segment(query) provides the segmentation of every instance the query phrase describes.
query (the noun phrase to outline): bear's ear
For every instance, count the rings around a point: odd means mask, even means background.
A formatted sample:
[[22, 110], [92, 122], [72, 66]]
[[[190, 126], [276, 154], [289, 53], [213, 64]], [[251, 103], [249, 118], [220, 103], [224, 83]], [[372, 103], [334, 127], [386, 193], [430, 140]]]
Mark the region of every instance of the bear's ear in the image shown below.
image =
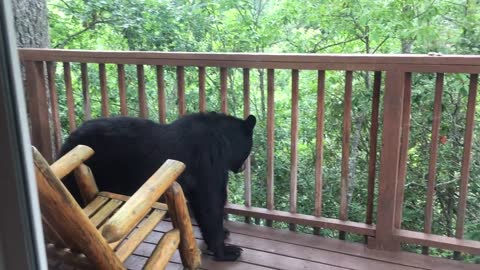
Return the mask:
[[256, 120], [255, 116], [251, 115], [250, 115], [245, 119], [245, 123], [248, 129], [253, 130], [253, 128], [254, 128], [256, 124]]

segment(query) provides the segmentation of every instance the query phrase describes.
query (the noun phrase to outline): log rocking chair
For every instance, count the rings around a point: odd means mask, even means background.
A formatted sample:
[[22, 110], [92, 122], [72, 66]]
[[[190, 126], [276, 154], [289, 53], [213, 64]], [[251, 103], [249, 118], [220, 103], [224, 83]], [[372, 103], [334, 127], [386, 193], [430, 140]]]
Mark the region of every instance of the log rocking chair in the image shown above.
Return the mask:
[[[175, 228], [164, 235], [146, 263], [144, 269], [164, 269], [178, 248], [182, 263], [185, 269], [198, 269], [201, 263], [201, 256], [194, 237], [191, 223], [183, 192], [176, 180], [186, 167], [182, 162], [168, 159], [131, 197], [107, 192], [99, 192], [91, 171], [83, 162], [95, 153], [89, 146], [79, 145], [52, 164], [50, 166], [34, 146], [33, 155], [44, 230], [49, 258], [82, 269], [94, 269], [109, 270], [126, 269], [124, 262], [164, 217], [168, 213]], [[86, 207], [82, 209], [60, 180], [73, 171]], [[165, 193], [167, 205], [157, 202], [160, 196]]]

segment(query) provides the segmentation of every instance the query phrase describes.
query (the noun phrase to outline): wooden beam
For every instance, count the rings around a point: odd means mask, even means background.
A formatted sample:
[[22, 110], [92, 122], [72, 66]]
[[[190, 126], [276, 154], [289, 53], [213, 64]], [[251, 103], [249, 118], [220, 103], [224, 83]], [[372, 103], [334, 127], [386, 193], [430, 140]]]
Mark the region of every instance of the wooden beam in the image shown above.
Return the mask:
[[165, 124], [166, 122], [166, 100], [165, 89], [164, 74], [164, 70], [163, 66], [156, 66], [156, 71], [157, 89], [158, 101], [159, 121], [160, 123]]
[[[156, 209], [151, 212], [148, 216], [145, 221], [141, 223], [137, 230], [135, 230], [132, 234], [128, 236], [128, 240], [121, 245], [116, 252], [116, 255], [119, 257], [120, 261], [124, 262], [142, 242], [155, 227], [165, 216], [166, 212]], [[111, 248], [114, 249], [119, 245], [121, 241], [117, 241], [110, 244]]]
[[167, 160], [135, 193], [114, 215], [107, 223], [102, 230], [102, 234], [109, 243], [117, 241], [128, 233], [148, 212], [151, 207], [179, 176], [185, 168], [184, 164], [178, 161], [172, 160]]
[[475, 122], [475, 110], [476, 100], [478, 85], [478, 74], [471, 74], [470, 79], [468, 102], [467, 108], [466, 121], [466, 128], [464, 136], [464, 145], [460, 179], [460, 196], [458, 206], [458, 217], [456, 227], [456, 238], [463, 238], [464, 232], [464, 226], [466, 210], [467, 206], [468, 186], [468, 182], [470, 174], [470, 167], [472, 152], [472, 146]]
[[398, 251], [400, 247], [399, 243], [393, 237], [393, 232], [395, 228], [395, 213], [398, 171], [398, 167], [400, 158], [400, 151], [401, 129], [403, 109], [404, 81], [404, 73], [396, 71], [387, 71], [386, 78], [386, 87], [384, 99], [383, 133], [381, 159], [380, 163], [379, 190], [377, 217], [376, 236], [374, 245], [379, 249]]
[[451, 250], [468, 253], [475, 255], [480, 255], [480, 242], [478, 241], [466, 240], [449, 237], [430, 234], [405, 230], [395, 230], [395, 238], [402, 242], [406, 243], [415, 244], [432, 247]]
[[228, 69], [223, 67], [221, 68], [220, 69], [220, 93], [221, 101], [220, 99], [221, 108], [221, 112], [225, 113], [223, 114], [228, 114], [228, 102], [227, 95], [228, 75]]
[[[243, 101], [244, 105], [243, 116], [246, 119], [250, 114], [250, 69], [243, 69]], [[245, 200], [245, 206], [251, 206], [251, 160], [249, 156], [245, 162], [244, 180]]]
[[118, 84], [120, 100], [120, 111], [122, 116], [127, 116], [128, 114], [127, 99], [126, 91], [125, 78], [125, 69], [123, 64], [118, 64], [117, 67], [118, 80]]
[[69, 131], [71, 132], [75, 130], [76, 128], [75, 105], [75, 101], [74, 100], [72, 83], [71, 72], [71, 67], [70, 62], [65, 62], [63, 63], [64, 73], [64, 80], [66, 93], [67, 105], [67, 111], [69, 126]]
[[185, 96], [185, 83], [184, 66], [177, 66], [176, 72], [177, 76], [177, 88], [178, 108], [178, 112], [179, 116], [181, 116], [185, 115], [186, 111]]
[[107, 84], [106, 71], [105, 65], [106, 64], [103, 63], [99, 64], [99, 75], [101, 94], [101, 104], [102, 116], [104, 117], [108, 117], [109, 115], [109, 101]]
[[[349, 175], [350, 146], [351, 125], [352, 97], [353, 71], [346, 71], [345, 78], [344, 107], [343, 116], [342, 149], [341, 177], [340, 202], [340, 219], [345, 221], [348, 220], [348, 203]], [[343, 240], [346, 238], [345, 232], [339, 231], [339, 238]]]
[[[297, 213], [297, 202], [298, 168], [298, 150], [299, 114], [299, 70], [292, 70], [292, 82], [291, 103], [292, 101], [291, 110], [291, 130], [290, 161], [291, 165], [290, 170], [290, 213]], [[296, 224], [291, 223], [289, 227], [291, 231], [296, 231]]]
[[[55, 146], [55, 153], [58, 153], [61, 147], [62, 143], [62, 131], [60, 122], [59, 109], [59, 105], [58, 94], [56, 85], [55, 74], [56, 63], [51, 62], [47, 62], [47, 67], [48, 83], [50, 98], [50, 105], [52, 117], [53, 125], [53, 131]], [[32, 123], [33, 121], [35, 119], [32, 119]]]
[[188, 269], [196, 269], [200, 267], [201, 263], [201, 254], [200, 250], [197, 246], [188, 209], [182, 188], [178, 183], [174, 182], [166, 192], [166, 197], [170, 216], [171, 216], [174, 227], [179, 230], [181, 240], [179, 249], [183, 265]]
[[50, 163], [53, 159], [52, 144], [52, 140], [50, 132], [50, 128], [48, 107], [47, 90], [45, 84], [45, 71], [43, 62], [31, 62], [29, 61], [25, 63], [26, 79], [26, 92], [28, 104], [28, 109], [31, 125], [31, 136], [33, 145], [37, 147]]
[[98, 196], [84, 208], [83, 211], [88, 217], [90, 217], [94, 214], [109, 201], [109, 198], [104, 197], [100, 196]]
[[[424, 54], [374, 54], [285, 54], [263, 53], [206, 53], [196, 52], [192, 53], [178, 52], [133, 52], [117, 51], [49, 49], [19, 49], [20, 59], [34, 61], [58, 61], [104, 63], [143, 64], [157, 65], [209, 66], [265, 68], [298, 69], [314, 69], [319, 70], [323, 69], [334, 70], [386, 70], [394, 66], [401, 67], [395, 71], [409, 70], [413, 72], [420, 67], [433, 69], [429, 72], [440, 72], [437, 67], [444, 68], [448, 67], [455, 72], [480, 73], [480, 56], [466, 55], [453, 55], [431, 56]], [[473, 69], [477, 70], [471, 72], [466, 69]]]
[[173, 229], [173, 230], [164, 234], [159, 243], [154, 250], [152, 255], [148, 260], [144, 268], [146, 270], [165, 269], [171, 258], [175, 252], [180, 242], [180, 233], [178, 229]]
[[[267, 209], [272, 210], [274, 209], [274, 128], [275, 124], [274, 103], [274, 69], [268, 69], [267, 74], [267, 138]], [[269, 220], [267, 220], [267, 226], [272, 226], [272, 222]]]
[[205, 112], [206, 110], [206, 95], [205, 90], [206, 72], [206, 68], [202, 66], [198, 68], [199, 84], [199, 111], [201, 112]]
[[84, 116], [84, 120], [90, 120], [91, 118], [91, 112], [90, 95], [89, 91], [90, 91], [89, 87], [88, 68], [87, 63], [81, 63], [81, 74], [82, 88], [83, 104]]
[[56, 176], [57, 178], [61, 179], [67, 175], [89, 158], [94, 154], [93, 149], [87, 146], [83, 145], [79, 145], [74, 148], [61, 157], [55, 162], [50, 166], [52, 171]]
[[[110, 199], [114, 199], [123, 201], [127, 202], [130, 198], [130, 196], [123, 195], [109, 192], [102, 191], [97, 195], [100, 197], [102, 197]], [[155, 202], [152, 206], [152, 208], [158, 209], [160, 210], [167, 211], [168, 209], [167, 205], [163, 203], [157, 202]]]
[[[324, 107], [325, 101], [325, 70], [319, 70], [317, 76], [317, 97], [316, 120], [316, 145], [315, 154], [316, 152], [315, 161], [315, 202], [314, 213], [316, 217], [320, 217], [322, 213], [323, 197], [323, 147], [324, 125], [325, 111]], [[320, 232], [319, 228], [314, 228], [314, 234], [319, 236]]]
[[375, 225], [369, 225], [367, 224], [349, 221], [343, 221], [336, 219], [312, 216], [301, 214], [294, 214], [282, 211], [253, 207], [249, 207], [233, 204], [227, 204], [224, 210], [228, 213], [243, 216], [247, 216], [290, 223], [294, 223], [300, 225], [304, 225], [314, 227], [320, 227], [344, 231], [357, 234], [373, 236], [375, 235]]
[[397, 187], [395, 217], [395, 227], [399, 228], [401, 227], [403, 212], [403, 206], [405, 187], [407, 168], [410, 125], [411, 109], [411, 102], [412, 80], [412, 73], [405, 73], [405, 85], [403, 105], [402, 126], [401, 148], [400, 153], [399, 173]]
[[145, 83], [144, 66], [142, 65], [137, 65], [137, 72], [138, 92], [138, 99], [140, 111], [140, 115], [138, 115], [142, 118], [148, 118], [148, 105], [147, 98], [145, 90]]
[[[443, 73], [437, 73], [436, 80], [435, 89], [435, 93], [433, 111], [432, 132], [430, 148], [430, 155], [428, 175], [427, 188], [427, 194], [425, 212], [424, 233], [431, 233], [432, 228], [433, 214], [433, 205], [435, 196], [437, 167], [438, 149], [439, 136], [441, 120], [442, 102], [444, 75]], [[422, 247], [422, 254], [428, 254], [428, 247]]]
[[92, 173], [89, 167], [81, 163], [76, 170], [75, 168], [74, 174], [76, 179], [76, 182], [85, 205], [87, 205], [94, 200], [97, 195], [99, 191]]

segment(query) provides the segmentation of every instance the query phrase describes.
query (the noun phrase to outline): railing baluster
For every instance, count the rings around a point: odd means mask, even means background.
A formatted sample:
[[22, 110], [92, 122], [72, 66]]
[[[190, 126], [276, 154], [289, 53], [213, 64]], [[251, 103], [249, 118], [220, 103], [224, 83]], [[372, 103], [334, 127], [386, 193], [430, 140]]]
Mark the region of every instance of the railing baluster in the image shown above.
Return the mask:
[[403, 105], [402, 128], [402, 134], [400, 154], [399, 173], [397, 187], [395, 218], [395, 227], [399, 229], [401, 228], [403, 205], [405, 186], [408, 155], [409, 136], [410, 126], [411, 102], [411, 77], [411, 73], [405, 73], [405, 84]]
[[[297, 213], [297, 189], [298, 167], [298, 117], [299, 82], [299, 70], [292, 70], [292, 96], [291, 119], [291, 167], [290, 174], [290, 213]], [[296, 231], [296, 224], [292, 223], [288, 225], [291, 231]]]
[[[323, 173], [322, 169], [323, 161], [323, 144], [324, 122], [325, 110], [324, 112], [325, 96], [325, 71], [319, 69], [317, 79], [317, 100], [316, 123], [316, 149], [315, 172], [315, 216], [320, 217], [322, 213], [323, 184]], [[320, 235], [320, 228], [316, 227], [315, 226], [314, 231], [314, 235]]]
[[53, 125], [53, 130], [55, 146], [55, 153], [57, 153], [61, 147], [62, 143], [62, 133], [59, 114], [58, 103], [58, 96], [56, 84], [55, 79], [55, 63], [51, 62], [47, 62], [47, 69], [48, 83], [50, 96], [50, 100]]
[[[444, 73], [437, 73], [436, 80], [434, 103], [433, 119], [432, 128], [432, 133], [430, 149], [430, 157], [428, 174], [427, 195], [426, 205], [425, 212], [425, 217], [424, 232], [430, 235], [432, 226], [433, 212], [433, 203], [435, 191], [436, 179], [436, 174], [438, 151], [438, 144], [440, 127], [441, 117], [441, 110], [443, 89]], [[428, 254], [428, 247], [422, 247], [422, 254]]]
[[[245, 120], [250, 114], [250, 69], [244, 67], [243, 72], [243, 95], [244, 109], [243, 113]], [[245, 162], [244, 179], [245, 201], [245, 206], [251, 207], [251, 160], [249, 156]], [[245, 217], [245, 223], [251, 223], [250, 217]]]
[[126, 93], [125, 76], [125, 69], [123, 64], [119, 64], [117, 65], [118, 79], [118, 83], [120, 99], [120, 109], [121, 115], [126, 116], [128, 115], [128, 109]]
[[179, 116], [181, 116], [185, 115], [186, 111], [185, 98], [185, 84], [184, 71], [184, 67], [182, 66], [177, 66], [177, 71], [176, 69], [177, 75], [177, 88], [178, 104], [178, 108]]
[[379, 107], [382, 73], [378, 71], [374, 73], [373, 97], [372, 98], [372, 110], [370, 131], [369, 150], [369, 167], [368, 176], [367, 199], [366, 220], [366, 224], [372, 224], [373, 220], [373, 207], [374, 201], [375, 179], [377, 156], [378, 122], [379, 112]]
[[164, 75], [164, 71], [163, 66], [156, 66], [157, 89], [158, 101], [159, 121], [160, 123], [165, 124], [166, 122], [166, 107], [165, 90]]
[[148, 107], [146, 94], [145, 89], [145, 85], [144, 66], [142, 65], [137, 65], [137, 70], [138, 90], [139, 107], [140, 111], [140, 117], [144, 118], [148, 118]]
[[205, 112], [206, 110], [206, 100], [205, 85], [206, 71], [205, 67], [199, 67], [199, 111], [201, 112]]
[[85, 120], [87, 120], [91, 119], [91, 109], [90, 100], [89, 87], [88, 70], [87, 63], [81, 63], [81, 74], [82, 88], [83, 104], [84, 116]]
[[[456, 232], [455, 237], [462, 240], [464, 236], [464, 228], [468, 191], [468, 183], [470, 171], [470, 166], [472, 146], [474, 126], [475, 124], [475, 110], [478, 82], [478, 74], [471, 74], [470, 77], [469, 94], [468, 99], [466, 119], [466, 128], [464, 138], [464, 147], [460, 179], [460, 190], [457, 214]], [[454, 256], [457, 260], [460, 256], [460, 252], [455, 252]]]
[[[274, 115], [274, 69], [268, 69], [267, 74], [267, 138], [267, 209], [273, 210], [274, 206], [274, 120], [275, 122]], [[272, 220], [267, 220], [265, 225], [272, 227]]]
[[[220, 86], [221, 106], [221, 112], [225, 114], [228, 114], [228, 110], [227, 91], [227, 84], [228, 72], [227, 68], [222, 67], [221, 69], [220, 67]], [[229, 220], [229, 217], [227, 213], [224, 215], [225, 220]], [[226, 197], [227, 195], [227, 201], [228, 201], [229, 194], [228, 189], [227, 187], [227, 192]]]
[[[344, 104], [343, 125], [342, 155], [341, 178], [341, 188], [340, 211], [340, 220], [346, 221], [348, 218], [348, 199], [349, 177], [349, 160], [350, 144], [351, 122], [352, 91], [353, 71], [346, 71], [345, 82]], [[340, 231], [339, 238], [343, 240], [345, 239], [345, 232]]]
[[47, 91], [45, 83], [45, 76], [44, 63], [40, 62], [26, 61], [25, 64], [26, 88], [26, 92], [29, 102], [27, 103], [31, 126], [31, 135], [32, 143], [45, 157], [49, 162], [53, 161], [51, 136], [49, 128], [49, 117], [48, 104]]
[[67, 106], [67, 110], [69, 126], [69, 131], [71, 132], [76, 129], [75, 111], [75, 107], [73, 93], [72, 84], [70, 63], [69, 62], [65, 62], [63, 63], [64, 73], [64, 77], [66, 92]]
[[220, 67], [220, 82], [221, 102], [221, 111], [226, 114], [228, 113], [228, 109], [227, 90], [227, 86], [228, 72], [227, 68], [222, 67], [221, 69]]
[[384, 102], [383, 119], [382, 144], [380, 167], [378, 200], [375, 238], [369, 238], [368, 246], [383, 250], [399, 251], [400, 247], [399, 241], [394, 237], [395, 223], [395, 207], [398, 172], [398, 166], [400, 158], [401, 129], [401, 124], [403, 112], [403, 101], [405, 77], [403, 72], [390, 70], [386, 72], [386, 78]]
[[102, 112], [102, 116], [104, 117], [108, 117], [109, 115], [109, 108], [108, 93], [107, 84], [106, 73], [105, 64], [100, 62], [99, 67], [100, 86], [101, 90], [101, 97], [102, 107], [101, 105]]

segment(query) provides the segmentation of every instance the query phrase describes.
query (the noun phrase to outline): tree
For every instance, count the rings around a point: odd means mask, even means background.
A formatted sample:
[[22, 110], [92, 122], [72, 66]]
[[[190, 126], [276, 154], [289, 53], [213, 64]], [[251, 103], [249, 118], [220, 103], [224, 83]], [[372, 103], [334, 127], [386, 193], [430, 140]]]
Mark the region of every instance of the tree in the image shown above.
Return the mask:
[[15, 25], [17, 40], [17, 46], [22, 48], [27, 47], [31, 47], [42, 48], [49, 47], [50, 44], [48, 27], [47, 6], [45, 0], [12, 0], [13, 8]]

